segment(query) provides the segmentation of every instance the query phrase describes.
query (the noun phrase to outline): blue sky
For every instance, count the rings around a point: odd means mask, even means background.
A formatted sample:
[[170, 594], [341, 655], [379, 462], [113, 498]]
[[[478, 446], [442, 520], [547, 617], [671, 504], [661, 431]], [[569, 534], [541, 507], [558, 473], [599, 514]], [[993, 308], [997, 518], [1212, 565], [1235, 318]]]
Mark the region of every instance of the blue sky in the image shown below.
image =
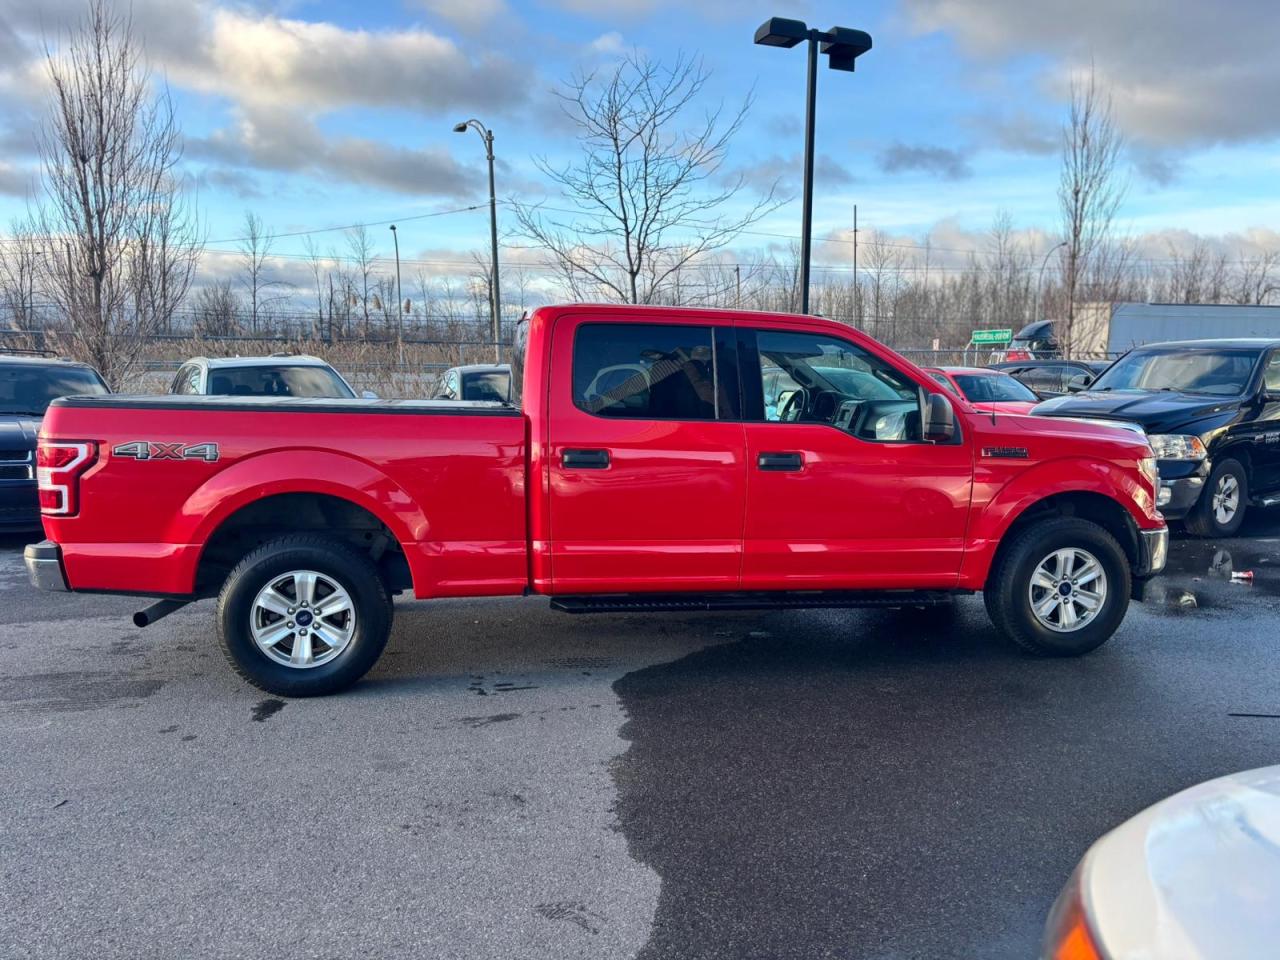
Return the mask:
[[[233, 3], [216, 0], [133, 0], [133, 17], [157, 72], [169, 82], [188, 141], [187, 160], [212, 242], [238, 237], [246, 209], [278, 232], [405, 218], [484, 201], [483, 148], [477, 136], [452, 134], [452, 123], [475, 115], [494, 128], [501, 165], [498, 193], [534, 199], [545, 189], [531, 157], [567, 158], [574, 142], [558, 118], [550, 89], [575, 70], [607, 69], [629, 50], [669, 62], [679, 51], [701, 57], [713, 72], [706, 103], [735, 105], [753, 90], [756, 101], [729, 159], [755, 185], [781, 177], [783, 193], [798, 196], [805, 64], [802, 52], [752, 46], [752, 31], [770, 14], [868, 30], [876, 43], [853, 73], [820, 72], [816, 233], [822, 236], [849, 229], [856, 202], [862, 227], [910, 237], [932, 233], [939, 245], [972, 246], [1001, 209], [1033, 237], [1056, 226], [1057, 142], [1071, 75], [1091, 66], [1115, 97], [1117, 118], [1128, 140], [1125, 224], [1134, 234], [1178, 241], [1184, 231], [1270, 242], [1280, 213], [1277, 191], [1280, 65], [1269, 44], [1280, 32], [1280, 5], [1273, 1], [1081, 0], [892, 0], [854, 4], [681, 0], [396, 0]], [[0, 223], [21, 212], [34, 163], [31, 134], [41, 108], [40, 49], [82, 6], [74, 0], [0, 0]], [[402, 222], [399, 233], [405, 256], [461, 260], [488, 240], [484, 210]], [[799, 203], [791, 202], [768, 217], [739, 246], [784, 245], [799, 233]], [[301, 238], [281, 238], [277, 252], [301, 253]], [[817, 251], [826, 260], [844, 256], [843, 247], [828, 244]], [[380, 226], [374, 240], [389, 247], [390, 234]], [[340, 243], [340, 235], [319, 235], [321, 245]]]

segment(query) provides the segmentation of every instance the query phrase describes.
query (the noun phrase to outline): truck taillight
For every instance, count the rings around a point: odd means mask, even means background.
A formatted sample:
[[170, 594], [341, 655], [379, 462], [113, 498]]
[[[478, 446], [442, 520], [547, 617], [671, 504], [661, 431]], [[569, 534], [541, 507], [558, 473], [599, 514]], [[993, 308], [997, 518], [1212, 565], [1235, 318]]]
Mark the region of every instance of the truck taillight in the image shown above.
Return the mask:
[[93, 464], [97, 454], [96, 444], [88, 441], [48, 441], [41, 439], [38, 443], [36, 455], [36, 467], [39, 501], [41, 512], [46, 515], [63, 516], [74, 514], [78, 508], [78, 478]]

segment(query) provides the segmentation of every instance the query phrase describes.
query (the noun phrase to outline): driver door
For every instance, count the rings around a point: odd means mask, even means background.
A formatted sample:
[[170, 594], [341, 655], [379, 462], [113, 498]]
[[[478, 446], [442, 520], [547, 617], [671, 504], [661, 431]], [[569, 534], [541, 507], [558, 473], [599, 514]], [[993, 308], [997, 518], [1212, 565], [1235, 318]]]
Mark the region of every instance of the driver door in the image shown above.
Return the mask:
[[[972, 486], [972, 451], [969, 439], [960, 434], [954, 443], [936, 444], [920, 440], [922, 385], [882, 358], [851, 340], [794, 329], [739, 327], [748, 470], [742, 587], [759, 590], [949, 588], [958, 583]], [[765, 402], [767, 381], [794, 381], [799, 387], [791, 396], [781, 393], [771, 411]]]

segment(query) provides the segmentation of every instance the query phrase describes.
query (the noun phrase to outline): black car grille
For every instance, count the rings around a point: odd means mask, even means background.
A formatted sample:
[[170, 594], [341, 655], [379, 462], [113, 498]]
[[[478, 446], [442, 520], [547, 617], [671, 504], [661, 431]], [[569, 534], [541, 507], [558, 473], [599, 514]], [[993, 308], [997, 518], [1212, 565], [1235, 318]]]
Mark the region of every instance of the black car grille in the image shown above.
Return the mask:
[[22, 480], [29, 481], [34, 479], [34, 452], [27, 449], [0, 449], [0, 480]]

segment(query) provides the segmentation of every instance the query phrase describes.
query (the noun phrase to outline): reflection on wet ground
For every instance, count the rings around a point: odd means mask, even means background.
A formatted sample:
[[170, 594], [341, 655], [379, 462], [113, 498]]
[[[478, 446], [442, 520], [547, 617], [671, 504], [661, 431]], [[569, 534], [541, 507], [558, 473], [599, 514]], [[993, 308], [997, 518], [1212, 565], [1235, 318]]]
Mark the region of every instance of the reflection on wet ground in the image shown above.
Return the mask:
[[1256, 536], [1214, 540], [1193, 539], [1183, 534], [1174, 534], [1166, 571], [1147, 586], [1146, 604], [1152, 612], [1180, 614], [1205, 610], [1230, 609], [1238, 603], [1280, 600], [1280, 536]]

